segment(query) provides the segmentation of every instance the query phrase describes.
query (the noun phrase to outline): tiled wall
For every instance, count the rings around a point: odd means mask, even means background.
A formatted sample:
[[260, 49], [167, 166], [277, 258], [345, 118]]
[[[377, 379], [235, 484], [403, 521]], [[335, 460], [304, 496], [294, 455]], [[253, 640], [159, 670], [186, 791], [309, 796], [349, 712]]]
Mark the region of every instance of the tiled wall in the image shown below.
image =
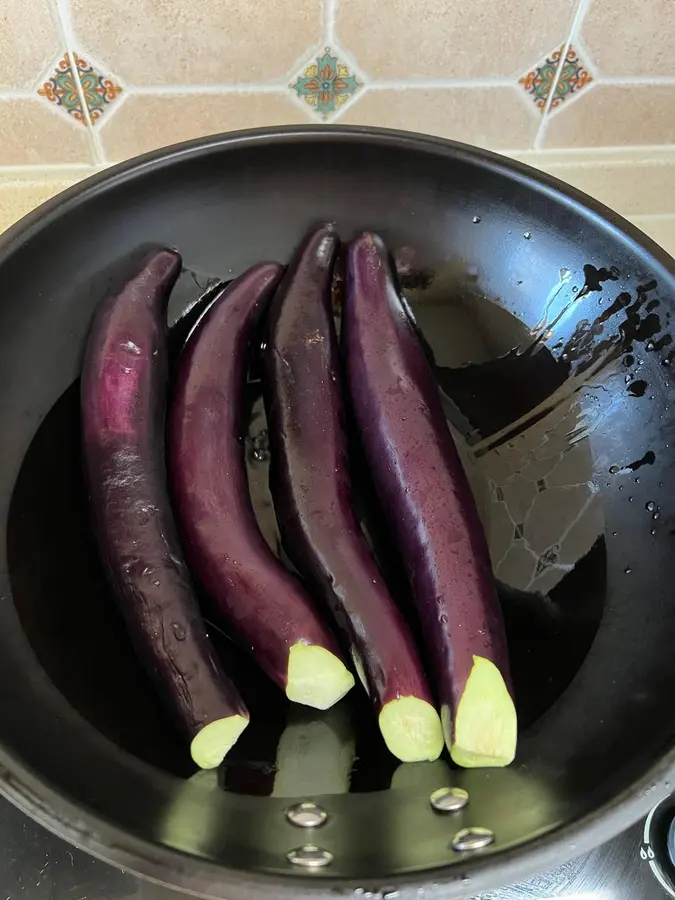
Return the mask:
[[263, 125], [320, 122], [382, 125], [428, 132], [502, 150], [675, 144], [675, 0], [346, 0], [21, 0], [0, 0], [0, 166], [102, 163], [122, 159], [164, 144], [215, 132]]

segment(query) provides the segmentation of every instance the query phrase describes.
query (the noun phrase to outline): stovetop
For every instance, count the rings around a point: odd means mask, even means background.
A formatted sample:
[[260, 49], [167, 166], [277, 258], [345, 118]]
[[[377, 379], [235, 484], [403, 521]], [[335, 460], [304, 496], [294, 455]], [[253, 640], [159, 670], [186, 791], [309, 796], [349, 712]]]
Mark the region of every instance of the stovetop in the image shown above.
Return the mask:
[[[6, 801], [0, 798], [0, 900], [184, 900], [185, 895], [142, 881], [127, 873], [101, 862], [74, 848], [36, 824]], [[668, 895], [659, 884], [650, 869], [643, 844], [643, 825], [639, 824], [604, 846], [576, 860], [522, 884], [502, 889], [483, 896], [480, 900], [648, 900], [664, 900]]]

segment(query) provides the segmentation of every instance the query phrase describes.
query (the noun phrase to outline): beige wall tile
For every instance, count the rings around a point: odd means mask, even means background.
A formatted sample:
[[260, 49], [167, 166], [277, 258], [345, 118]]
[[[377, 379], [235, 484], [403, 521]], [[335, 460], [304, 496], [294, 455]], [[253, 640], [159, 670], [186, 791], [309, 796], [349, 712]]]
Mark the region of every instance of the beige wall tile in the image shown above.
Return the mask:
[[675, 215], [669, 215], [665, 216], [658, 216], [632, 217], [633, 223], [675, 258]]
[[547, 172], [587, 193], [623, 215], [651, 214], [675, 210], [675, 161], [639, 161], [607, 160], [603, 162], [577, 164], [571, 162], [543, 166]]
[[57, 26], [48, 0], [0, 0], [0, 89], [15, 88], [31, 88], [61, 48]]
[[0, 165], [15, 165], [85, 163], [91, 162], [86, 128], [78, 122], [70, 121], [36, 96], [35, 98], [10, 98], [0, 99]]
[[71, 16], [79, 43], [104, 62], [109, 71], [133, 85], [202, 84], [267, 81], [286, 76], [304, 53], [320, 41], [320, 0], [304, 0], [294, 3], [277, 0], [192, 0], [70, 0]]
[[675, 75], [675, 2], [671, 0], [593, 0], [581, 28], [581, 37], [601, 75], [621, 76], [626, 75]]
[[596, 84], [586, 89], [577, 101], [566, 101], [560, 110], [550, 117], [543, 145], [548, 148], [665, 144], [675, 142], [675, 85], [618, 85]]
[[432, 134], [486, 147], [508, 149], [526, 148], [531, 146], [541, 119], [526, 97], [521, 97], [516, 86], [484, 88], [430, 88], [368, 90], [349, 107], [339, 121], [343, 124], [375, 125]]
[[220, 132], [272, 125], [281, 125], [308, 122], [308, 115], [282, 93], [230, 93], [226, 94], [197, 94], [188, 96], [184, 94], [138, 95], [128, 97], [111, 119], [100, 126], [100, 133], [107, 158], [111, 161], [123, 159], [174, 143]]
[[443, 0], [389, 0], [385, 3], [374, 0], [341, 0], [338, 11], [337, 32], [341, 44], [354, 55], [360, 66], [370, 75], [390, 79], [413, 77], [457, 77], [516, 76], [530, 68], [542, 55], [563, 43], [568, 34], [575, 4], [573, 0], [525, 0], [516, 4], [505, 0]]
[[49, 182], [6, 185], [0, 184], [0, 233], [8, 228], [30, 212], [60, 192], [71, 186], [72, 181], [55, 181]]

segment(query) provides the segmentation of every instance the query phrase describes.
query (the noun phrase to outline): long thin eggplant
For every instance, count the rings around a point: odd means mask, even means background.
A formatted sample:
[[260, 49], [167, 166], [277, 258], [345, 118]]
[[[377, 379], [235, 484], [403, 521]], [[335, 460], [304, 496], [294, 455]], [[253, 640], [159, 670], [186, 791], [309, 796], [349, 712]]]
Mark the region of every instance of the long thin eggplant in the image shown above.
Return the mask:
[[412, 636], [401, 614], [391, 598], [354, 513], [352, 503], [338, 343], [331, 308], [331, 275], [339, 243], [337, 235], [325, 227], [311, 234], [298, 253], [271, 305], [266, 339], [264, 388], [271, 450], [270, 485], [284, 546], [291, 560], [330, 609], [344, 635], [359, 673], [377, 711], [379, 728], [390, 751], [402, 761], [434, 760], [444, 747], [442, 729]]
[[260, 665], [292, 701], [323, 709], [331, 707], [354, 685], [353, 677], [342, 661], [336, 642], [297, 579], [280, 564], [265, 542], [255, 517], [248, 488], [244, 452], [244, 395], [251, 331], [279, 282], [283, 269], [276, 263], [260, 263], [241, 276], [217, 297], [193, 330], [180, 359], [170, 418], [169, 439], [169, 467], [179, 523], [188, 559], [195, 574], [237, 636]]
[[518, 725], [511, 690], [505, 633], [484, 533], [461, 461], [446, 424], [436, 382], [408, 312], [397, 291], [384, 244], [376, 235], [366, 234], [351, 243], [348, 253], [346, 302], [343, 317], [343, 345], [349, 389], [358, 429], [380, 504], [390, 524], [393, 539], [401, 555], [421, 619], [426, 647], [432, 659], [445, 739], [454, 762], [464, 767], [505, 766], [514, 759]]
[[95, 533], [107, 575], [135, 646], [170, 711], [189, 738], [192, 758], [203, 769], [217, 766], [248, 724], [249, 716], [237, 690], [222, 670], [209, 641], [178, 540], [167, 491], [164, 457], [164, 436], [167, 387], [167, 352], [166, 311], [169, 295], [182, 266], [178, 253], [161, 249], [149, 255], [123, 288], [100, 305], [93, 321], [83, 366], [81, 392], [84, 459]]

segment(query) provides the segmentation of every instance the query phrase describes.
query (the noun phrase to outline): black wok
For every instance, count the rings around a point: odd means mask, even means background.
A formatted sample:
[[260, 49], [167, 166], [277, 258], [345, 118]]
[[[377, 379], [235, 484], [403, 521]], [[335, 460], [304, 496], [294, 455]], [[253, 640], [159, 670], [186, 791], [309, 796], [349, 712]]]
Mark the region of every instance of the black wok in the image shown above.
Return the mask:
[[[233, 134], [169, 148], [98, 175], [48, 203], [9, 232], [0, 243], [0, 520], [0, 790], [54, 832], [122, 867], [213, 898], [289, 897], [374, 892], [379, 896], [456, 898], [512, 882], [578, 854], [630, 825], [667, 791], [675, 766], [675, 553], [675, 384], [670, 319], [675, 306], [675, 264], [662, 250], [620, 218], [580, 193], [506, 159], [448, 142], [370, 129], [305, 128]], [[105, 588], [91, 542], [80, 472], [77, 385], [84, 341], [94, 305], [122, 275], [140, 246], [159, 243], [178, 246], [187, 266], [171, 304], [176, 347], [213, 281], [230, 278], [261, 257], [286, 260], [308, 225], [333, 220], [345, 239], [361, 228], [377, 229], [388, 241], [438, 375], [451, 425], [462, 447], [491, 544], [509, 634], [522, 732], [516, 764], [503, 771], [457, 771], [445, 763], [397, 767], [385, 751], [357, 693], [325, 719], [289, 709], [231, 643], [214, 632], [220, 650], [236, 669], [255, 722], [221, 772], [193, 777], [180, 741], [158, 708]], [[246, 442], [256, 508], [273, 545], [275, 536], [265, 485], [264, 424], [253, 371], [250, 388], [251, 422]], [[329, 811], [328, 823], [308, 834], [284, 816], [293, 800], [313, 799]], [[433, 789], [451, 784], [467, 789], [471, 802], [459, 813], [441, 815], [428, 804]], [[308, 841], [333, 853], [333, 864], [313, 871], [291, 866], [286, 853]], [[490, 828], [496, 840], [480, 851], [456, 851], [450, 844], [460, 828]], [[393, 585], [400, 585], [395, 559], [384, 551], [383, 563]]]

